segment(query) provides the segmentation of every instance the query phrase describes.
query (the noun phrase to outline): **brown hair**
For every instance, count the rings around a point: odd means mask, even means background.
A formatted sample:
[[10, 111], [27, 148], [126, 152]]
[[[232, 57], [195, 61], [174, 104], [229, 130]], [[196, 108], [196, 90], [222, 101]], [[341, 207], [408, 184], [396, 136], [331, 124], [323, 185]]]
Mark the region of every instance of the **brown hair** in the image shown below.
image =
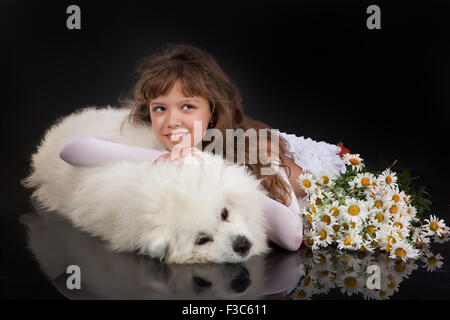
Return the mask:
[[[272, 129], [271, 127], [244, 115], [239, 91], [232, 83], [213, 57], [201, 49], [188, 45], [171, 45], [163, 50], [143, 59], [136, 70], [140, 77], [134, 88], [133, 96], [134, 96], [130, 114], [127, 120], [133, 125], [151, 124], [149, 102], [153, 99], [168, 92], [176, 81], [180, 81], [183, 94], [190, 97], [201, 96], [207, 99], [211, 108], [213, 127], [221, 131], [223, 139], [223, 150], [222, 155], [226, 157], [226, 129], [255, 129], [257, 134], [257, 146], [259, 146], [259, 129]], [[263, 165], [258, 157], [256, 164], [249, 164], [249, 148], [255, 148], [250, 146], [245, 136], [245, 164], [252, 173], [259, 179], [271, 198], [289, 206], [292, 200], [290, 194], [290, 187], [278, 173], [271, 175], [261, 175], [260, 170]], [[286, 155], [289, 149], [289, 143], [279, 135], [279, 167], [289, 169], [289, 177], [291, 173], [289, 167], [284, 164]], [[267, 134], [268, 144], [266, 152], [270, 156], [270, 142], [273, 137]], [[210, 141], [202, 141], [203, 149], [215, 140]], [[235, 163], [237, 152], [233, 152], [235, 156]]]

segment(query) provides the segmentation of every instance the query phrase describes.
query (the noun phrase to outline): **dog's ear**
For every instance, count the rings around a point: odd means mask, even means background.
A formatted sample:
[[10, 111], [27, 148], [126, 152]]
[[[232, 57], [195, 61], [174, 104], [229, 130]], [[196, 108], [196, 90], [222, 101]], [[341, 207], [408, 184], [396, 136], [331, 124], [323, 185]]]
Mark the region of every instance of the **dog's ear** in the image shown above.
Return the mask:
[[164, 237], [159, 237], [152, 240], [148, 249], [148, 252], [151, 257], [157, 258], [161, 260], [162, 261], [164, 261], [164, 258], [167, 258], [167, 254], [169, 250], [169, 244], [168, 240]]

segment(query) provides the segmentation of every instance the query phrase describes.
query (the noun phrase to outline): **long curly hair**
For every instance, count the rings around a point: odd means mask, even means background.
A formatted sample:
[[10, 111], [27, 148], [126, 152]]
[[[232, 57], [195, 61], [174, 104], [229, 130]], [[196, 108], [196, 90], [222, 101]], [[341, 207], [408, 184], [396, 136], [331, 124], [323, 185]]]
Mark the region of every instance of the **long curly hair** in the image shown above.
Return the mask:
[[[214, 128], [221, 132], [223, 149], [221, 153], [224, 157], [229, 156], [226, 129], [241, 129], [245, 131], [249, 129], [255, 129], [257, 138], [256, 143], [251, 143], [249, 137], [245, 136], [245, 148], [239, 150], [245, 150], [244, 165], [258, 178], [270, 197], [275, 200], [289, 206], [292, 200], [290, 194], [291, 189], [278, 172], [268, 175], [261, 175], [261, 168], [267, 167], [267, 158], [262, 162], [262, 157], [257, 157], [256, 162], [249, 157], [250, 153], [255, 151], [272, 159], [276, 158], [280, 168], [288, 168], [288, 176], [292, 175], [290, 169], [285, 163], [285, 159], [289, 153], [289, 145], [287, 141], [277, 134], [274, 138], [278, 139], [278, 150], [272, 150], [273, 131], [267, 130], [267, 147], [259, 143], [260, 139], [259, 129], [274, 129], [267, 125], [244, 115], [239, 91], [232, 83], [213, 57], [208, 53], [196, 47], [188, 45], [170, 45], [141, 60], [136, 71], [140, 77], [133, 89], [133, 95], [130, 114], [126, 121], [133, 125], [151, 124], [149, 103], [156, 97], [166, 94], [172, 87], [176, 81], [180, 81], [183, 94], [190, 97], [201, 96], [208, 100], [212, 116], [208, 128]], [[214, 137], [209, 141], [202, 140], [203, 151], [209, 144], [216, 142]], [[233, 143], [234, 147], [233, 154], [236, 163], [237, 149], [241, 145]]]

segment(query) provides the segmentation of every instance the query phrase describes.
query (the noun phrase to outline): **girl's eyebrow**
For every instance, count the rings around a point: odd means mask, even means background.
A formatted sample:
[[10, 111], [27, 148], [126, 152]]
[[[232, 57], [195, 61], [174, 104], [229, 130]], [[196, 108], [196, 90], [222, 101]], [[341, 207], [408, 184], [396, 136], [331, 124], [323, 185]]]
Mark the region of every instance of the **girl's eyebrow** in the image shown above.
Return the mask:
[[[190, 102], [194, 102], [198, 103], [199, 102], [195, 99], [188, 99], [180, 101], [179, 100], [178, 104]], [[155, 104], [162, 105], [166, 105], [165, 103], [159, 102], [151, 102], [152, 105], [157, 105]]]

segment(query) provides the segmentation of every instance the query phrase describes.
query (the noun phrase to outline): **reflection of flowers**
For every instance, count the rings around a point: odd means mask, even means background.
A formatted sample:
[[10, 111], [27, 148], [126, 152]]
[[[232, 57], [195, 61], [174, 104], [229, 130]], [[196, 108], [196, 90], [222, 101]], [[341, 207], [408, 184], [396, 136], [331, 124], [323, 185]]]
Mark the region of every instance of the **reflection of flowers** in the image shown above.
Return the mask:
[[[366, 251], [344, 251], [332, 247], [322, 248], [315, 250], [308, 248], [302, 251], [302, 258], [305, 268], [305, 274], [300, 281], [296, 289], [291, 292], [291, 299], [298, 300], [310, 299], [314, 296], [327, 293], [334, 288], [347, 296], [360, 295], [366, 299], [375, 299], [380, 300], [389, 299], [394, 293], [398, 291], [400, 285], [404, 279], [409, 277], [411, 273], [419, 267], [418, 262], [423, 262], [422, 267], [431, 272], [442, 267], [442, 257], [440, 254], [434, 255], [430, 250], [428, 244], [420, 249], [420, 253], [421, 259], [409, 259], [406, 261], [399, 259], [391, 259], [389, 252], [377, 250], [373, 253]], [[368, 289], [367, 284], [369, 277], [367, 270], [370, 265], [377, 265], [380, 269], [380, 289]]]
[[[400, 176], [389, 168], [379, 172], [366, 168], [359, 154], [344, 154], [343, 159], [346, 165], [346, 172], [334, 177], [323, 171], [317, 176], [307, 173], [300, 175], [298, 179], [299, 184], [307, 193], [307, 204], [302, 210], [304, 225], [305, 242], [308, 247], [315, 250], [332, 246], [339, 249], [366, 252], [373, 252], [380, 249], [388, 253], [389, 258], [405, 260], [419, 258], [422, 254], [420, 247], [429, 244], [431, 236], [435, 242], [442, 243], [448, 241], [450, 236], [450, 230], [445, 224], [444, 220], [440, 220], [432, 214], [428, 219], [422, 219], [421, 212], [429, 209], [428, 205], [430, 201], [424, 198], [422, 194], [427, 194], [422, 187], [417, 194], [410, 184], [412, 179], [406, 169]], [[349, 286], [358, 287], [358, 281], [354, 282], [349, 275], [348, 280], [337, 278], [339, 283], [349, 284], [346, 292], [353, 292]], [[434, 257], [429, 261], [430, 269], [439, 267], [440, 258]]]

